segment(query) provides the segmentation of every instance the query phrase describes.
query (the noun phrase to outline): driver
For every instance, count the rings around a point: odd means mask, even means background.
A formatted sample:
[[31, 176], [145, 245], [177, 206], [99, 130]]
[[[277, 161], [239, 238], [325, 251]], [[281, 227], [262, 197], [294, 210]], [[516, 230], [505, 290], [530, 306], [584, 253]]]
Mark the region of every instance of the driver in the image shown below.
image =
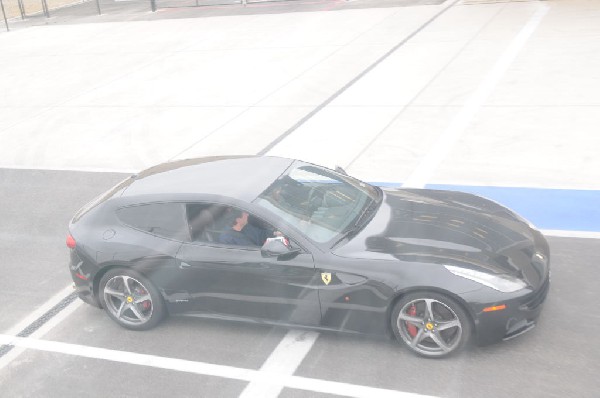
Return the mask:
[[265, 243], [266, 239], [274, 235], [278, 236], [282, 234], [278, 231], [273, 232], [266, 229], [258, 227], [248, 223], [249, 214], [247, 212], [237, 209], [231, 209], [231, 210], [227, 217], [227, 225], [229, 228], [222, 233], [219, 238], [219, 243], [248, 246], [261, 246]]

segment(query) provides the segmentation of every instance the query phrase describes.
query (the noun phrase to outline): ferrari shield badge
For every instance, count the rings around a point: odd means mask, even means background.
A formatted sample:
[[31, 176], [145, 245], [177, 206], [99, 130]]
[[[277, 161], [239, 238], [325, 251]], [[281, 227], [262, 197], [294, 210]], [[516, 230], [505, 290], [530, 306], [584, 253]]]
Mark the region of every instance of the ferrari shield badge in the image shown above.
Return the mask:
[[331, 281], [331, 273], [321, 273], [321, 276], [323, 281], [327, 286]]

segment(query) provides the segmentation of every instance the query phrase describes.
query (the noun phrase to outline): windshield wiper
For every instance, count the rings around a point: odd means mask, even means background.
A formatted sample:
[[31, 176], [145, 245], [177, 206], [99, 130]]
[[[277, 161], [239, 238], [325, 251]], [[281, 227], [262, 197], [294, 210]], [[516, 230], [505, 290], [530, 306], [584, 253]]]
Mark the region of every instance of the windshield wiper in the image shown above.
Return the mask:
[[354, 223], [350, 225], [342, 231], [342, 236], [331, 246], [333, 247], [337, 246], [341, 241], [348, 239], [348, 240], [355, 236], [362, 228], [367, 223], [361, 223], [362, 219], [369, 220], [369, 217], [364, 216], [369, 215], [376, 209], [377, 200], [372, 200], [369, 204], [364, 207], [360, 215], [356, 219]]
[[356, 223], [349, 228], [347, 228], [342, 232], [342, 236], [331, 246], [332, 248], [336, 246], [341, 242], [344, 240], [348, 239], [348, 240], [355, 236], [361, 228], [357, 228]]

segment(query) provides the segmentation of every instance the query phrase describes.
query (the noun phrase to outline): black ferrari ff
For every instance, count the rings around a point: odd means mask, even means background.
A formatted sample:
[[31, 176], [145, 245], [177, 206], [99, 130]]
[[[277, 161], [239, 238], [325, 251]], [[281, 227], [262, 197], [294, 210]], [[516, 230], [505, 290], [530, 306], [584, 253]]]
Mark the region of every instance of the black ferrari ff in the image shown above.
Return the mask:
[[131, 176], [78, 211], [69, 225], [70, 270], [80, 299], [104, 309], [122, 327], [137, 330], [153, 328], [168, 314], [184, 313], [196, 316], [360, 333], [389, 333], [415, 353], [427, 357], [442, 357], [459, 351], [471, 339], [482, 345], [518, 336], [534, 327], [549, 289], [549, 247], [543, 235], [519, 215], [492, 201], [467, 193], [419, 189], [378, 188], [353, 178], [340, 169], [335, 171], [298, 160], [275, 157], [213, 157], [164, 163]]

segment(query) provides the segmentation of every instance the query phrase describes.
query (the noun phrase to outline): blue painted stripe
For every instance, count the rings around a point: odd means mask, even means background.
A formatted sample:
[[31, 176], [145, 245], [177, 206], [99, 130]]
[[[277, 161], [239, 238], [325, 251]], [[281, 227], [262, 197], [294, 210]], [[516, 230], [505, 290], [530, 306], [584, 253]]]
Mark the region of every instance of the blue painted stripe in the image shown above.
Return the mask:
[[[540, 229], [575, 231], [583, 231], [600, 232], [600, 190], [576, 190], [508, 187], [450, 185], [430, 184], [425, 188], [460, 191], [476, 194], [493, 200], [511, 209], [530, 221]], [[388, 186], [401, 186], [401, 183], [377, 183], [373, 185]]]

